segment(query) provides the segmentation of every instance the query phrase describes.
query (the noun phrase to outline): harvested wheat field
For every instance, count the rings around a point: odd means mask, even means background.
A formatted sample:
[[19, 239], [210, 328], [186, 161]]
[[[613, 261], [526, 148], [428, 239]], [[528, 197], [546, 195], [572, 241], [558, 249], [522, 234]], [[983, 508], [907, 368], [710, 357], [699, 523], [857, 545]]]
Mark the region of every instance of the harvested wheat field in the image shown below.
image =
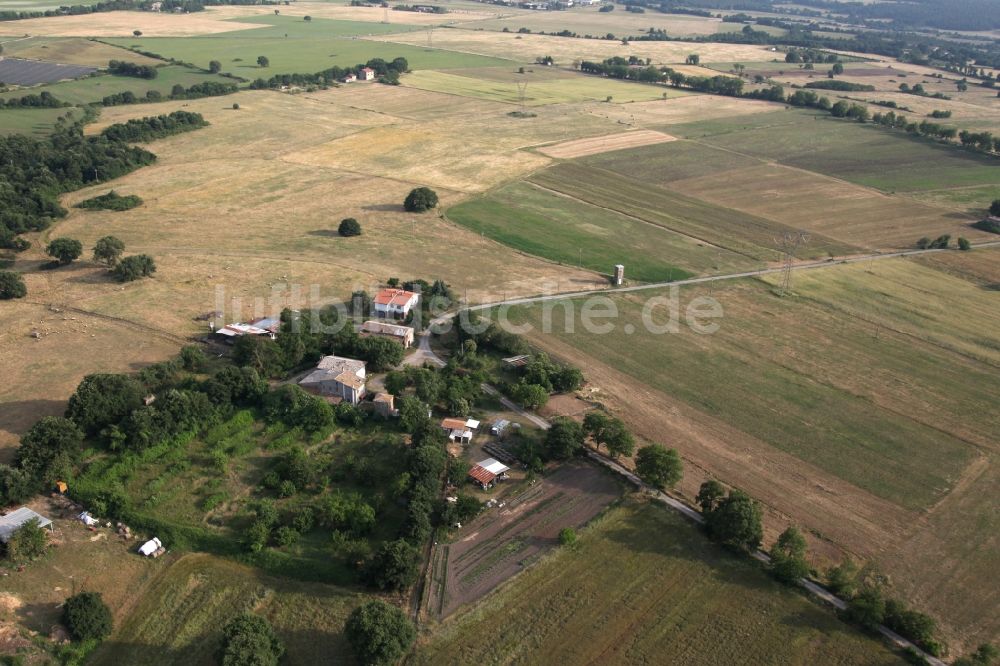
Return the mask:
[[638, 130], [634, 131], [569, 141], [538, 148], [538, 151], [550, 157], [561, 159], [570, 159], [607, 152], [675, 141], [676, 137], [651, 130]]
[[266, 27], [262, 24], [227, 21], [227, 17], [209, 9], [193, 14], [178, 14], [130, 11], [72, 15], [19, 20], [16, 25], [0, 31], [21, 35], [83, 37], [132, 37], [135, 30], [139, 30], [146, 37], [184, 37]]
[[723, 171], [709, 175], [672, 181], [669, 188], [715, 204], [811, 231], [853, 245], [869, 249], [892, 248], [912, 248], [917, 239], [925, 236], [936, 237], [940, 235], [965, 236], [972, 240], [988, 240], [991, 234], [973, 229], [968, 225], [976, 219], [958, 215], [951, 210], [917, 202], [807, 171], [771, 164], [761, 164], [753, 167]]
[[[294, 16], [309, 16], [326, 19], [378, 23], [384, 21], [384, 9], [378, 6], [354, 6], [321, 1], [315, 2], [297, 1], [281, 8], [281, 15]], [[389, 19], [392, 24], [411, 25], [445, 25], [496, 18], [501, 13], [484, 4], [479, 7], [457, 7], [449, 6], [447, 14], [389, 10]], [[264, 16], [273, 15], [273, 9], [268, 6], [233, 5], [210, 8], [221, 16], [236, 19], [247, 16]]]
[[[653, 64], [683, 63], [689, 54], [698, 53], [703, 61], [739, 62], [761, 60], [770, 53], [765, 46], [713, 43], [658, 42], [654, 41], [630, 42], [627, 46], [618, 41], [575, 39], [553, 36], [450, 29], [435, 32], [433, 38], [434, 48], [505, 58], [521, 62], [534, 62], [536, 57], [551, 55], [559, 65], [568, 65], [574, 60], [601, 60], [613, 56], [652, 58]], [[422, 31], [372, 37], [373, 40], [425, 46], [428, 38]]]
[[664, 100], [630, 103], [621, 105], [605, 104], [592, 104], [587, 107], [588, 112], [598, 117], [624, 124], [642, 127], [652, 127], [665, 126], [751, 114], [776, 112], [782, 110], [780, 106], [760, 101], [708, 95], [688, 95]]
[[611, 33], [619, 37], [637, 36], [647, 32], [650, 27], [661, 29], [674, 36], [710, 35], [721, 31], [725, 25], [718, 19], [686, 15], [651, 12], [641, 14], [624, 11], [600, 12], [596, 5], [555, 12], [529, 12], [497, 19], [457, 24], [461, 28], [501, 31], [506, 28], [513, 33], [524, 27], [536, 32], [556, 33], [566, 29], [581, 35], [604, 35]]
[[66, 38], [56, 38], [41, 37], [36, 38], [9, 40], [2, 43], [5, 55], [26, 59], [95, 67], [107, 67], [109, 59], [125, 59], [136, 64], [156, 66], [163, 64], [162, 61], [96, 41], [76, 37]]

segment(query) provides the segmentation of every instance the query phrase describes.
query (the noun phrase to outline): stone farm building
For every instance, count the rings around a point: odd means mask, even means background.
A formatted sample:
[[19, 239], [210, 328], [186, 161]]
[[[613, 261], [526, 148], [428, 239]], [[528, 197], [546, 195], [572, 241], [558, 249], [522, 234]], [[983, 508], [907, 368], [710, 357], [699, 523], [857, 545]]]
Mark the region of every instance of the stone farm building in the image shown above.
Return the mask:
[[373, 309], [375, 316], [383, 318], [404, 319], [410, 312], [419, 302], [420, 294], [396, 288], [387, 288], [380, 291], [373, 300]]
[[409, 348], [413, 344], [414, 338], [414, 328], [400, 325], [370, 320], [364, 322], [361, 327], [360, 331], [361, 337], [372, 336], [378, 336], [393, 339], [402, 344], [404, 348]]
[[299, 382], [300, 386], [305, 389], [323, 396], [342, 399], [356, 405], [365, 397], [366, 365], [364, 361], [335, 356], [326, 356], [320, 360], [316, 369]]

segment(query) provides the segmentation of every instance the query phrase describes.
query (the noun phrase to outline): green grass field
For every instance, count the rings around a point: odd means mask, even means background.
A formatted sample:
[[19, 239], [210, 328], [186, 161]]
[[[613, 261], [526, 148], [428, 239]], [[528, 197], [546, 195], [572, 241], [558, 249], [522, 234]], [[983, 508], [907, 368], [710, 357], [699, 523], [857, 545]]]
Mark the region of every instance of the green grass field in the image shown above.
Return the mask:
[[352, 662], [352, 653], [342, 634], [343, 624], [351, 610], [363, 600], [360, 595], [327, 585], [297, 582], [261, 575], [258, 571], [233, 562], [202, 554], [192, 554], [168, 563], [126, 619], [98, 649], [88, 663], [109, 665], [150, 663], [181, 666], [213, 663], [222, 640], [222, 629], [229, 620], [245, 610], [265, 616], [271, 622], [287, 650], [285, 659], [292, 664]]
[[[530, 181], [595, 205], [637, 217], [650, 223], [700, 240], [756, 260], [767, 261], [779, 258], [775, 239], [790, 228], [775, 222], [711, 204], [602, 169], [571, 162], [564, 162], [532, 175]], [[811, 256], [819, 257], [831, 254], [841, 254], [851, 250], [850, 246], [814, 235], [807, 249]]]
[[672, 126], [666, 131], [718, 147], [837, 177], [885, 191], [912, 191], [995, 184], [1000, 176], [1000, 163], [994, 158], [913, 137], [901, 132], [841, 120], [807, 111], [789, 113], [746, 116]]
[[[572, 77], [563, 77], [529, 82], [525, 90], [525, 104], [530, 106], [591, 101], [604, 101], [610, 96], [615, 103], [641, 102], [680, 96], [687, 93], [657, 87], [580, 74]], [[511, 71], [506, 81], [498, 81], [494, 74], [487, 78], [479, 78], [432, 71], [418, 71], [401, 79], [404, 85], [427, 90], [514, 104], [521, 101], [516, 81], [530, 80]]]
[[[1000, 399], [1000, 387], [995, 380], [1000, 344], [1000, 320], [992, 304], [992, 293], [965, 280], [904, 260], [878, 264], [873, 277], [860, 265], [797, 273], [792, 284], [799, 296], [778, 298], [769, 285], [754, 280], [720, 284], [711, 294], [725, 310], [717, 333], [701, 336], [683, 325], [678, 334], [658, 335], [646, 331], [640, 316], [649, 293], [616, 299], [620, 315], [613, 335], [553, 330], [558, 341], [577, 349], [586, 368], [586, 356], [596, 359], [751, 436], [907, 509], [928, 508], [947, 493], [976, 453], [972, 445], [991, 446], [1000, 423], [990, 406]], [[516, 319], [540, 326], [541, 308], [520, 308]], [[682, 300], [709, 294], [709, 288], [684, 288]], [[637, 330], [622, 344], [621, 329], [628, 322]]]
[[484, 197], [467, 201], [449, 209], [448, 216], [452, 221], [516, 249], [562, 263], [582, 266], [601, 273], [608, 273], [614, 263], [626, 263], [630, 279], [643, 282], [668, 281], [705, 273], [740, 270], [752, 266], [751, 260], [726, 250], [717, 249], [668, 230], [644, 223], [621, 214], [562, 197], [529, 184], [517, 183], [492, 191]]
[[4, 136], [14, 134], [32, 134], [38, 136], [46, 136], [51, 134], [59, 117], [68, 113], [72, 114], [79, 110], [71, 108], [58, 108], [56, 109], [6, 109], [0, 110], [0, 135]]
[[[98, 102], [105, 96], [126, 91], [130, 91], [141, 97], [149, 90], [156, 90], [165, 96], [169, 95], [173, 86], [179, 84], [188, 87], [195, 84], [210, 81], [222, 83], [236, 83], [231, 79], [177, 65], [171, 65], [158, 68], [158, 77], [151, 80], [120, 76], [101, 75], [0, 93], [0, 98], [5, 99], [48, 91], [59, 100], [72, 104], [84, 104]], [[129, 54], [123, 50], [123, 55], [126, 59]]]
[[411, 661], [416, 664], [607, 663], [673, 663], [691, 665], [778, 663], [785, 664], [902, 664], [880, 641], [867, 637], [839, 621], [834, 614], [771, 580], [757, 565], [719, 549], [679, 516], [656, 504], [626, 503], [585, 529], [575, 547], [559, 550], [477, 605], [435, 628]]
[[[278, 74], [318, 72], [334, 66], [353, 66], [376, 57], [391, 60], [396, 57], [406, 57], [412, 69], [441, 69], [467, 67], [493, 67], [510, 63], [500, 59], [414, 46], [357, 39], [357, 35], [380, 34], [409, 30], [404, 26], [361, 22], [314, 19], [308, 23], [297, 17], [266, 16], [253, 18], [250, 22], [267, 23], [268, 27], [191, 37], [136, 38], [118, 38], [103, 40], [109, 43], [131, 49], [155, 53], [165, 58], [172, 58], [206, 68], [212, 59], [222, 62], [222, 71], [247, 79], [266, 78]], [[269, 59], [269, 68], [261, 68], [255, 63], [261, 54]]]

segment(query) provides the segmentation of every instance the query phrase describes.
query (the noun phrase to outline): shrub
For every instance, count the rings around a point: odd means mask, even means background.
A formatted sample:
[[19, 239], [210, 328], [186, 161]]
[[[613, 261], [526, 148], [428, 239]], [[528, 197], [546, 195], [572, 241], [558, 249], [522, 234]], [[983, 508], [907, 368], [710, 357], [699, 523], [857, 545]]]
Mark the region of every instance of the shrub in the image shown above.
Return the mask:
[[123, 211], [132, 209], [137, 207], [143, 203], [142, 199], [135, 195], [129, 195], [123, 196], [112, 190], [105, 194], [82, 201], [75, 206], [78, 208], [93, 210], [100, 210]]
[[31, 519], [20, 527], [11, 537], [6, 545], [6, 558], [16, 564], [23, 564], [41, 557], [47, 549], [48, 541], [46, 530], [40, 526], [37, 519]]
[[339, 236], [346, 237], [357, 236], [361, 234], [362, 232], [360, 223], [355, 218], [346, 218], [341, 221], [338, 230]]
[[416, 631], [404, 613], [398, 608], [380, 600], [374, 600], [361, 605], [352, 612], [345, 625], [345, 634], [358, 660], [362, 663], [375, 666], [381, 666], [396, 663], [408, 650], [416, 638]]
[[0, 300], [7, 300], [26, 297], [27, 293], [26, 285], [20, 273], [9, 271], [0, 271]]
[[103, 601], [100, 593], [92, 592], [82, 592], [69, 597], [64, 604], [62, 620], [73, 638], [80, 641], [91, 640], [101, 640], [110, 635], [113, 625], [113, 619], [111, 611]]
[[984, 219], [973, 224], [972, 226], [977, 229], [991, 233], [1000, 234], [1000, 222], [993, 219]]
[[421, 213], [434, 208], [438, 205], [438, 196], [434, 191], [426, 187], [419, 187], [414, 189], [409, 193], [404, 201], [404, 209], [409, 212]]
[[996, 217], [1000, 217], [1000, 199], [995, 199], [997, 200], [993, 200], [989, 208], [989, 214]]
[[968, 251], [972, 248], [971, 244], [967, 239], [963, 237], [958, 237], [957, 242], [958, 248], [963, 251]]
[[575, 530], [571, 527], [566, 527], [561, 530], [559, 534], [559, 543], [563, 546], [570, 546], [577, 542], [577, 535]]

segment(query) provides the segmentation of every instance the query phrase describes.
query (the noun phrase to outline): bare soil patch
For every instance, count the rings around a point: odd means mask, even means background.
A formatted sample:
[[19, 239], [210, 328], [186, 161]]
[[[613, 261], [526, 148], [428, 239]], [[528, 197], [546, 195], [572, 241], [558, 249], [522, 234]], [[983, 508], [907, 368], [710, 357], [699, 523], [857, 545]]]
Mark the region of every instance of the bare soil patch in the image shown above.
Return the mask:
[[573, 140], [542, 147], [536, 150], [551, 157], [562, 159], [569, 159], [619, 150], [675, 141], [676, 137], [652, 130], [639, 130], [630, 132]]
[[450, 544], [442, 544], [435, 548], [432, 557], [427, 612], [436, 619], [446, 617], [463, 605], [479, 599], [538, 559], [547, 551], [558, 545], [558, 534], [565, 527], [579, 528], [592, 519], [621, 494], [621, 486], [608, 472], [584, 461], [575, 460], [564, 464], [549, 475], [504, 498], [504, 507], [490, 509], [457, 533]]

